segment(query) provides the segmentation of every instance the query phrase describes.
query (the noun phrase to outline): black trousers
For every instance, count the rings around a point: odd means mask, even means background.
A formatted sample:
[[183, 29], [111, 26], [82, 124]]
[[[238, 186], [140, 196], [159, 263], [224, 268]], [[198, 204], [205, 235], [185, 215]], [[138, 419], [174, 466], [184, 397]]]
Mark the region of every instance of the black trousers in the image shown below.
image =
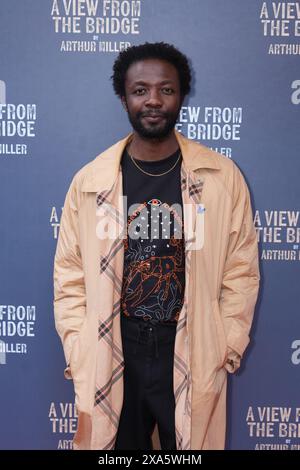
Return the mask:
[[128, 318], [121, 315], [121, 328], [125, 366], [124, 373], [124, 398], [115, 447], [115, 449], [126, 450], [152, 450], [151, 436], [157, 422], [161, 449], [176, 450], [175, 423], [175, 400], [173, 390], [173, 376], [174, 348], [176, 332], [176, 325], [168, 324], [152, 324], [143, 320]]

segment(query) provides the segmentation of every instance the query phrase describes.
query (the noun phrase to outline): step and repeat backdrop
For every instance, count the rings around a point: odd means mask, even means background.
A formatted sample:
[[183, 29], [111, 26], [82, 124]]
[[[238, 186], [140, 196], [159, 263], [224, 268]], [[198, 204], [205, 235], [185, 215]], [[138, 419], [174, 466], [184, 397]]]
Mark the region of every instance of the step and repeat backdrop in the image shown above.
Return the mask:
[[204, 144], [236, 162], [246, 177], [251, 192], [260, 253], [262, 284], [252, 331], [252, 340], [239, 373], [229, 380], [227, 449], [300, 449], [300, 310], [299, 306], [300, 252], [300, 153], [300, 2], [247, 0], [0, 0], [0, 251], [1, 255], [0, 310], [0, 449], [70, 449], [77, 422], [72, 383], [63, 378], [64, 359], [61, 345], [54, 328], [52, 273], [54, 256], [65, 195], [74, 173], [103, 150], [127, 134], [130, 129], [125, 112], [113, 92], [111, 83], [112, 65], [119, 52], [128, 46], [145, 42], [164, 41], [174, 44], [189, 57], [193, 71], [193, 91], [183, 104], [176, 128], [191, 139]]

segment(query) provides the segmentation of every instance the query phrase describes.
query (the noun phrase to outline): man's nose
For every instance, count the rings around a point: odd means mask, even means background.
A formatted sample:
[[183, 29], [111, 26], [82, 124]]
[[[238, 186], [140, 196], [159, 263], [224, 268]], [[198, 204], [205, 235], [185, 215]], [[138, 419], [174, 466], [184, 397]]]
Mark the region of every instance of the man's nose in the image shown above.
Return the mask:
[[154, 89], [149, 91], [148, 98], [145, 104], [146, 106], [151, 107], [161, 107], [162, 105], [162, 103], [159, 91]]

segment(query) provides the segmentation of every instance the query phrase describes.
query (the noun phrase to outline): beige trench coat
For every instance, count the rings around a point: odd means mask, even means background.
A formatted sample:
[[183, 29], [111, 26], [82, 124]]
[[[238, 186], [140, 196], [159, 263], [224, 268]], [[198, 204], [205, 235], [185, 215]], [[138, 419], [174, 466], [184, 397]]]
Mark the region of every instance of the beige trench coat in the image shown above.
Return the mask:
[[[249, 341], [249, 333], [259, 286], [257, 243], [248, 190], [241, 173], [233, 162], [200, 144], [191, 141], [175, 132], [183, 157], [181, 180], [183, 203], [195, 210], [185, 213], [186, 280], [185, 301], [178, 321], [174, 357], [174, 392], [176, 404], [175, 417], [177, 450], [223, 449], [225, 440], [227, 371], [234, 372], [239, 366], [240, 360]], [[62, 341], [67, 365], [65, 376], [73, 379], [76, 405], [79, 413], [78, 428], [74, 438], [74, 449], [113, 449], [123, 402], [123, 372], [124, 366], [120, 326], [120, 300], [123, 270], [123, 230], [122, 175], [119, 162], [130, 135], [108, 149], [80, 170], [75, 176], [66, 197], [62, 216], [54, 266], [54, 306], [56, 327]], [[202, 221], [203, 245], [195, 249], [195, 238], [199, 204], [205, 209]], [[109, 236], [102, 236], [106, 228]]]

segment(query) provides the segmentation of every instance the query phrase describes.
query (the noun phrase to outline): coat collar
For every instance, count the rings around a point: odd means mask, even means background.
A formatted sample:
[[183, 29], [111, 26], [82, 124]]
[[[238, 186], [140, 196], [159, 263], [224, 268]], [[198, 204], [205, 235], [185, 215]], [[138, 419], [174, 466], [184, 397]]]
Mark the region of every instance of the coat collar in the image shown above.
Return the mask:
[[[94, 159], [87, 167], [81, 188], [82, 192], [98, 192], [111, 189], [119, 173], [120, 163], [124, 149], [132, 137], [132, 133], [127, 136], [106, 150]], [[182, 153], [184, 165], [187, 171], [195, 171], [202, 168], [219, 170], [220, 166], [218, 161], [219, 157], [214, 151], [203, 145], [188, 139], [175, 130], [175, 134]]]

